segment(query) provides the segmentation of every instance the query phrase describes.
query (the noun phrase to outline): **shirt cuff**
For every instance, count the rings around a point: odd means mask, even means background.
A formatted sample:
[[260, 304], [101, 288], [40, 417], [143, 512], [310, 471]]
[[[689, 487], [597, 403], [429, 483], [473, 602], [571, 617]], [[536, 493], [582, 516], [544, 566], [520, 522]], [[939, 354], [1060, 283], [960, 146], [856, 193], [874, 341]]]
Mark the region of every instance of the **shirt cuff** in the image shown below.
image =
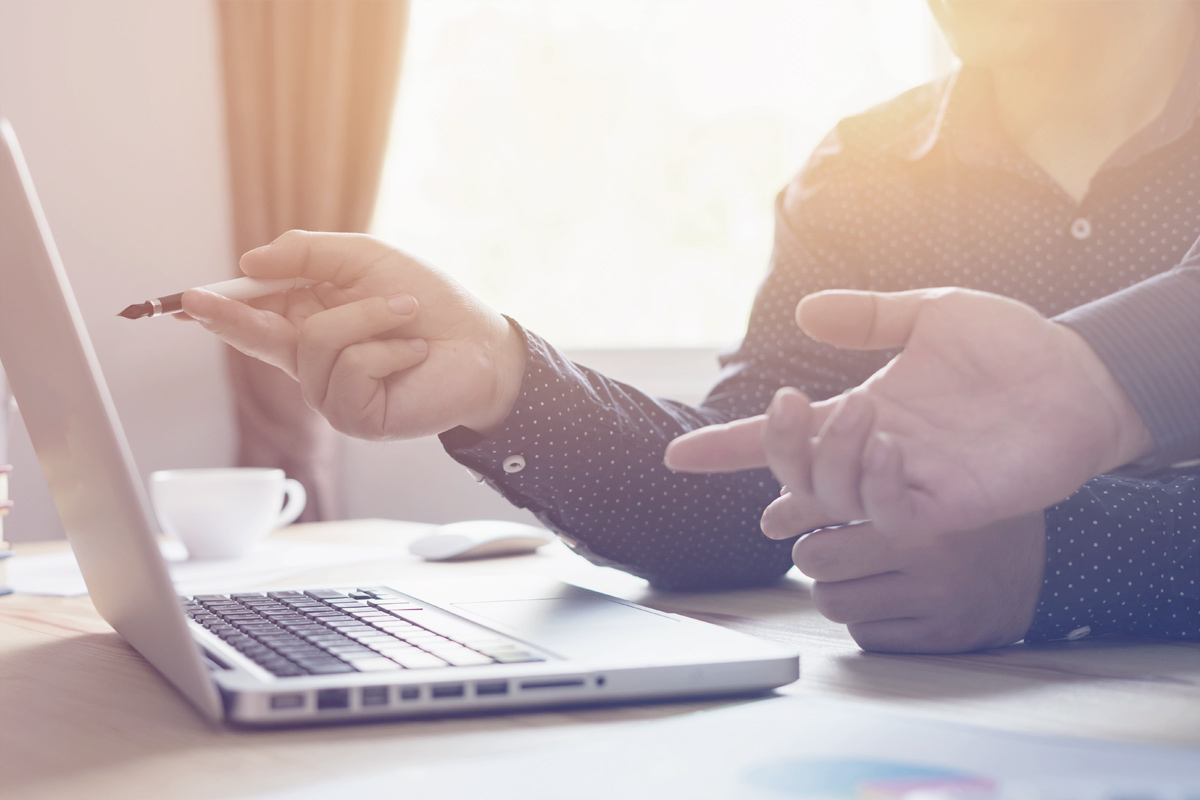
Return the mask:
[[572, 549], [597, 565], [618, 567], [633, 572], [628, 567], [597, 554], [564, 531], [564, 520], [559, 519], [548, 500], [557, 491], [571, 492], [570, 483], [586, 470], [593, 469], [594, 452], [582, 446], [588, 421], [587, 409], [596, 395], [584, 371], [510, 317], [509, 322], [521, 336], [526, 346], [526, 371], [512, 410], [499, 429], [486, 437], [466, 427], [456, 427], [438, 436], [447, 453], [471, 472], [476, 479], [489, 485], [515, 506], [531, 511]]
[[1181, 266], [1118, 292], [1067, 312], [1054, 318], [1082, 335], [1120, 383], [1152, 435], [1158, 449], [1155, 454], [1131, 466], [1137, 471], [1148, 471], [1200, 456], [1200, 266], [1185, 261]]

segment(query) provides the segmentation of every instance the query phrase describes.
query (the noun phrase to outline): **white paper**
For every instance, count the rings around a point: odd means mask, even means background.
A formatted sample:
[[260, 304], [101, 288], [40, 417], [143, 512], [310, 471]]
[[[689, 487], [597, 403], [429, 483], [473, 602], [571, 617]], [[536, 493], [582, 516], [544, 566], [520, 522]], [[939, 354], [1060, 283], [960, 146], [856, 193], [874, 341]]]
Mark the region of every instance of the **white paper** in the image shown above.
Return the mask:
[[[161, 547], [177, 590], [182, 594], [232, 591], [257, 588], [264, 584], [322, 569], [370, 562], [375, 560], [401, 557], [403, 553], [400, 549], [268, 539], [242, 558], [192, 562], [186, 560], [183, 546], [176, 542], [163, 542]], [[76, 596], [88, 593], [73, 554], [67, 551], [62, 553], [14, 556], [7, 561], [10, 586], [18, 593], [60, 596]]]
[[1014, 734], [905, 716], [878, 704], [778, 696], [722, 710], [699, 712], [672, 720], [613, 726], [567, 745], [481, 758], [460, 757], [440, 763], [381, 771], [374, 774], [253, 796], [254, 800], [324, 800], [331, 797], [444, 798], [622, 800], [685, 798], [692, 800], [744, 800], [794, 798], [854, 800], [1200, 800], [1200, 752], [1090, 740]]

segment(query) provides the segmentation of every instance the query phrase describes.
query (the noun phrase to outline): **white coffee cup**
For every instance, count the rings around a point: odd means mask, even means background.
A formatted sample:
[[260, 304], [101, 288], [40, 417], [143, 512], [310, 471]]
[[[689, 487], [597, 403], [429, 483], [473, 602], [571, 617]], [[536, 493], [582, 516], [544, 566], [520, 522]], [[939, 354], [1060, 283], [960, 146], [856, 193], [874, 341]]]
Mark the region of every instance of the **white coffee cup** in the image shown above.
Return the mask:
[[162, 531], [183, 543], [191, 560], [238, 558], [270, 532], [297, 519], [306, 505], [306, 493], [302, 484], [285, 476], [282, 469], [256, 468], [199, 468], [155, 471], [150, 477], [150, 496]]

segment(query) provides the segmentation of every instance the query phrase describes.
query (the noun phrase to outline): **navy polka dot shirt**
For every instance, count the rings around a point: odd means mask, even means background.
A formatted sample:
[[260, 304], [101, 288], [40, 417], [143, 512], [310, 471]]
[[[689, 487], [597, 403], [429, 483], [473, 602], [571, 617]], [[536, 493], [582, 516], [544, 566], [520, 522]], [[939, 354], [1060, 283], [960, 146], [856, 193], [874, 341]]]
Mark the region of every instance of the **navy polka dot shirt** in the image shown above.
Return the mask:
[[[514, 504], [530, 509], [580, 553], [600, 564], [620, 567], [666, 589], [718, 589], [768, 584], [790, 569], [790, 542], [769, 541], [759, 531], [760, 514], [781, 488], [767, 470], [703, 476], [672, 473], [661, 464], [668, 441], [693, 428], [761, 413], [778, 387], [795, 385], [819, 400], [861, 383], [896, 354], [842, 351], [807, 339], [793, 323], [794, 309], [802, 296], [831, 287], [892, 291], [954, 285], [1008, 295], [1052, 317], [1174, 268], [1200, 235], [1200, 126], [1194, 125], [1200, 105], [1200, 52], [1198, 48], [1162, 119], [1127, 143], [1103, 167], [1078, 203], [999, 132], [986, 75], [965, 69], [839, 124], [778, 199], [775, 244], [769, 272], [758, 293], [744, 341], [722, 357], [722, 377], [700, 407], [654, 398], [569, 361], [539, 337], [527, 332], [528, 364], [520, 396], [503, 429], [484, 439], [460, 427], [441, 436], [450, 455], [477, 472]], [[1147, 478], [1100, 476], [1046, 513], [1047, 552], [1042, 593], [1027, 641], [1113, 632], [1200, 639], [1200, 470], [1178, 469]]]

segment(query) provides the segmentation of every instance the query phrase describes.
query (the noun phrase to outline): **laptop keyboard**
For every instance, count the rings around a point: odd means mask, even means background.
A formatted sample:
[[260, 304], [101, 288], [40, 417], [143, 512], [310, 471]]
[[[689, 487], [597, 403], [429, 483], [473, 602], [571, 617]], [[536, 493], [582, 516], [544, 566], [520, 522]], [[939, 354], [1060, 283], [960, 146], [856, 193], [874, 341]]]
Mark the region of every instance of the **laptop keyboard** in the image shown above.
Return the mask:
[[422, 604], [386, 588], [338, 590], [284, 591], [260, 593], [207, 594], [181, 598], [187, 615], [266, 670], [279, 677], [360, 672], [374, 672], [545, 661], [521, 643], [474, 624], [426, 608]]

